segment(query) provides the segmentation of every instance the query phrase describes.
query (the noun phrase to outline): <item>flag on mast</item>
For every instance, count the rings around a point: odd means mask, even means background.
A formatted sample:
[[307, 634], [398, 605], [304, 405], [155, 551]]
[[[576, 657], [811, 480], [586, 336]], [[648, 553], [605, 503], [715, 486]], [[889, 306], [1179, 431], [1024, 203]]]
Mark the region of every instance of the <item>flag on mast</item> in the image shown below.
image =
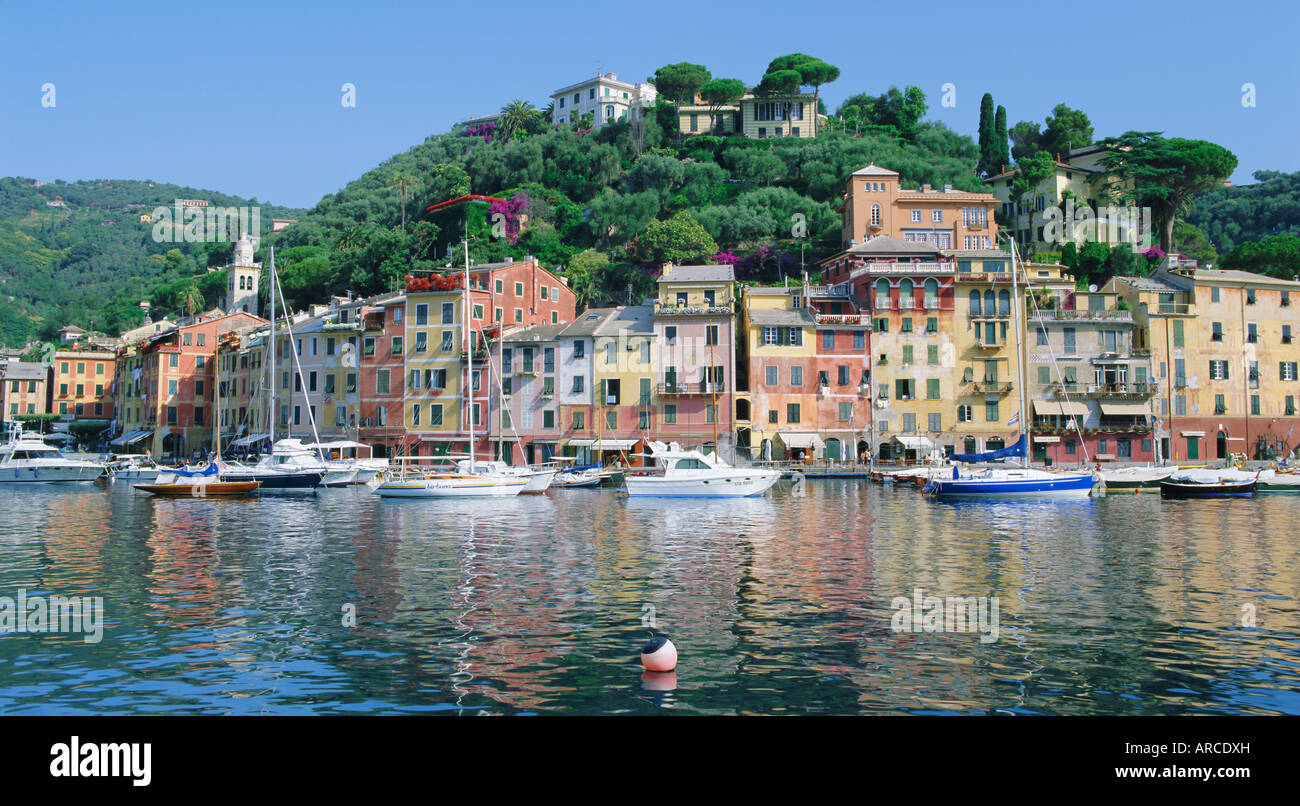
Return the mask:
[[1019, 423], [1020, 419], [1020, 415], [1018, 411], [1012, 418], [1008, 421], [1007, 426], [1013, 426]]

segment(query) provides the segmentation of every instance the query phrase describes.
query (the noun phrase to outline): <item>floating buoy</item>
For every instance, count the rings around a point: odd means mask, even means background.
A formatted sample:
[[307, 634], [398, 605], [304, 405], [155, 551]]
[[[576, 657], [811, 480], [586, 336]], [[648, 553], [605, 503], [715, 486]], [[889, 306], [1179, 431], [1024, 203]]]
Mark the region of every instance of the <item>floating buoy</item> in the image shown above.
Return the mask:
[[671, 641], [663, 637], [654, 637], [649, 640], [642, 649], [640, 657], [644, 668], [649, 671], [656, 672], [669, 672], [675, 669], [677, 662], [677, 650]]

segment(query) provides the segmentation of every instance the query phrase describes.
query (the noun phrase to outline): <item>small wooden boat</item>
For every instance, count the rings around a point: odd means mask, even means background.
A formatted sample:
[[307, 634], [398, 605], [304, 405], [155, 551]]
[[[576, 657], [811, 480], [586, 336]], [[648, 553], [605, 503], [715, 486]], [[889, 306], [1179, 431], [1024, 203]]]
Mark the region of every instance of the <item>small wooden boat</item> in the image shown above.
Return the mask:
[[1237, 497], [1254, 497], [1256, 490], [1256, 480], [1246, 481], [1230, 481], [1200, 482], [1167, 480], [1160, 483], [1161, 496], [1166, 498], [1185, 499]]
[[258, 481], [197, 481], [192, 483], [184, 482], [161, 484], [137, 484], [132, 486], [136, 489], [157, 495], [181, 497], [205, 497], [245, 495], [256, 491], [262, 484]]

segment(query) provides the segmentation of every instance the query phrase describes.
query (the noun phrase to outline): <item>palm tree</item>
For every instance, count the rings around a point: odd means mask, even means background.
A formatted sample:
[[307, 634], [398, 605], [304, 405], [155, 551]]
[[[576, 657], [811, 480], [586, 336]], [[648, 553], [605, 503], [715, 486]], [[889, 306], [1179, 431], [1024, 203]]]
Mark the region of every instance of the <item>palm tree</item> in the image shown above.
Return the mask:
[[501, 115], [497, 126], [499, 130], [501, 139], [508, 140], [515, 132], [524, 130], [531, 117], [537, 112], [536, 108], [528, 101], [517, 99], [511, 101], [501, 109]]
[[413, 176], [407, 173], [399, 173], [390, 178], [388, 187], [399, 189], [401, 196], [401, 227], [404, 233], [405, 229], [406, 206], [409, 190], [418, 184], [418, 180]]
[[362, 225], [355, 224], [341, 233], [334, 245], [337, 250], [357, 250], [364, 247], [368, 239], [368, 233]]

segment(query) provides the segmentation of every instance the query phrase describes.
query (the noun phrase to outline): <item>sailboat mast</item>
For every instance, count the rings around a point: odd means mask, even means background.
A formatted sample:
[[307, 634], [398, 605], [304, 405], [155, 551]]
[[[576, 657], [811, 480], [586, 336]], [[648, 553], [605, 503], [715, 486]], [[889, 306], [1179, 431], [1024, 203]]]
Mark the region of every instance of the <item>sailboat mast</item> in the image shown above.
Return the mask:
[[1010, 238], [1013, 292], [1012, 297], [1013, 324], [1016, 340], [1016, 354], [1017, 368], [1016, 383], [1019, 393], [1019, 412], [1018, 417], [1020, 437], [1023, 442], [1023, 452], [1021, 458], [1022, 467], [1028, 467], [1029, 450], [1025, 412], [1025, 374], [1023, 362], [1022, 336], [1019, 315], [1022, 301], [1018, 293], [1018, 278], [1017, 253], [1014, 238]]
[[268, 431], [271, 443], [274, 444], [276, 432], [276, 409], [275, 390], [278, 379], [276, 372], [276, 355], [278, 351], [278, 343], [276, 337], [276, 309], [274, 247], [269, 248], [269, 274], [271, 286], [270, 299], [270, 343], [269, 374]]
[[464, 242], [465, 261], [463, 311], [465, 326], [468, 367], [466, 377], [466, 382], [469, 390], [467, 411], [469, 443], [470, 470], [474, 472], [475, 462], [473, 417], [474, 407], [473, 384], [473, 374], [474, 370], [473, 355], [472, 330], [470, 323], [469, 291], [470, 285], [468, 238]]

